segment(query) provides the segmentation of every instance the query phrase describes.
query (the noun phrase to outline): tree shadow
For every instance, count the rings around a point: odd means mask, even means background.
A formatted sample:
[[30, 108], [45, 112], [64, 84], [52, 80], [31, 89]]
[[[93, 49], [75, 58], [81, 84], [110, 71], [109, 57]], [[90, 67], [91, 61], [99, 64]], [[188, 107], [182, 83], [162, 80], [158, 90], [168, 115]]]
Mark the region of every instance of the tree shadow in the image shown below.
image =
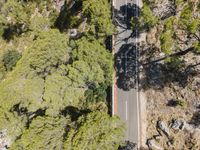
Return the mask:
[[135, 17], [137, 17], [137, 15], [139, 15], [141, 10], [140, 9], [136, 4], [127, 3], [129, 4], [125, 5], [122, 5], [119, 10], [115, 8], [113, 8], [114, 18], [113, 20], [115, 25], [121, 27], [125, 29], [132, 29], [131, 26], [131, 19]]
[[24, 32], [26, 32], [25, 28], [23, 32], [22, 26], [24, 25], [20, 24], [16, 24], [14, 25], [10, 25], [6, 26], [3, 30], [3, 32], [2, 36], [4, 40], [8, 41], [12, 40], [15, 36], [19, 36]]
[[[142, 90], [140, 89], [146, 90], [151, 88], [156, 90], [160, 90], [167, 86], [170, 87], [171, 85], [171, 83], [173, 83], [180, 87], [184, 88], [188, 85], [190, 77], [191, 77], [195, 76], [199, 74], [198, 70], [194, 69], [200, 64], [196, 64], [187, 66], [185, 62], [183, 61], [180, 68], [177, 67], [173, 68], [170, 63], [165, 62], [165, 60], [160, 61], [151, 63], [150, 58], [147, 58], [148, 62], [149, 60], [148, 64], [143, 65], [143, 70], [142, 68], [141, 72], [143, 75], [143, 76], [140, 80], [140, 85], [139, 89]], [[140, 64], [145, 64], [142, 62], [140, 62]]]
[[125, 41], [126, 42], [130, 39], [138, 38], [140, 36], [139, 31], [139, 27], [137, 23], [136, 22], [135, 28], [132, 27], [131, 20], [137, 20], [138, 16], [137, 17], [137, 12], [139, 16], [139, 14], [141, 10], [140, 9], [136, 4], [132, 4], [128, 3], [127, 5], [124, 5], [119, 8], [120, 9], [113, 8], [113, 14], [114, 12], [113, 20], [113, 24], [117, 27], [121, 29], [121, 30], [115, 33], [115, 34], [113, 35], [118, 36], [123, 33], [128, 34], [124, 32], [129, 32], [129, 35], [126, 37], [119, 39], [116, 40], [116, 45], [120, 44]]
[[[115, 54], [115, 67], [116, 73], [117, 87], [125, 91], [128, 91], [134, 88], [136, 88], [137, 74], [137, 67], [136, 67], [138, 59], [136, 55], [137, 53], [138, 55], [138, 49], [135, 44], [134, 40], [139, 37], [139, 34], [137, 26], [133, 30], [131, 23], [132, 18], [136, 17], [138, 16], [140, 12], [140, 8], [135, 4], [127, 3], [129, 4], [123, 5], [118, 9], [114, 8], [113, 9], [114, 17], [113, 22], [120, 30], [119, 32], [115, 34], [116, 39], [115, 40], [115, 46], [119, 45], [119, 49], [115, 49], [116, 53]], [[124, 32], [126, 32], [125, 35], [120, 35]]]
[[200, 125], [200, 111], [196, 111], [193, 115], [190, 121], [190, 125], [191, 124], [195, 125], [195, 127], [199, 127]]
[[[72, 18], [73, 17], [77, 16], [80, 12], [82, 5], [82, 1], [78, 0], [74, 1], [69, 2], [71, 3], [67, 3], [65, 0], [65, 3], [61, 8], [59, 15], [56, 20], [54, 24], [56, 28], [57, 27], [62, 33], [65, 29], [68, 29], [70, 25]], [[78, 24], [83, 21], [81, 20], [75, 20], [77, 21], [77, 25]]]
[[87, 109], [81, 110], [76, 107], [72, 106], [69, 106], [65, 107], [65, 109], [61, 111], [61, 114], [65, 116], [69, 115], [72, 121], [76, 121], [79, 117], [85, 114], [87, 114], [91, 112], [91, 110]]
[[125, 91], [128, 91], [133, 88], [136, 88], [136, 80], [137, 76], [136, 67], [137, 63], [136, 56], [136, 50], [137, 50], [135, 45], [130, 43], [131, 44], [124, 44], [120, 47], [119, 51], [115, 54], [115, 64], [117, 84], [118, 88], [119, 88]]

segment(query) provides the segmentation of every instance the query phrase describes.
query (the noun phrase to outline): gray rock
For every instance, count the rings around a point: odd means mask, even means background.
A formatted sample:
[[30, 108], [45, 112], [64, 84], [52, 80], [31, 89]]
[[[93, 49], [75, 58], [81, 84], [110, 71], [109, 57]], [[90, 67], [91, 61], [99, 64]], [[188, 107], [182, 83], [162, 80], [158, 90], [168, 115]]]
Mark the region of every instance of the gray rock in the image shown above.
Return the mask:
[[173, 121], [171, 125], [171, 128], [175, 130], [183, 130], [184, 128], [184, 121], [182, 121], [177, 119]]
[[157, 128], [164, 132], [168, 137], [170, 135], [169, 130], [169, 129], [166, 124], [162, 121], [158, 121], [157, 124]]
[[148, 139], [147, 142], [147, 146], [152, 149], [157, 150], [162, 150], [164, 149], [159, 146], [155, 144], [155, 140], [152, 139]]

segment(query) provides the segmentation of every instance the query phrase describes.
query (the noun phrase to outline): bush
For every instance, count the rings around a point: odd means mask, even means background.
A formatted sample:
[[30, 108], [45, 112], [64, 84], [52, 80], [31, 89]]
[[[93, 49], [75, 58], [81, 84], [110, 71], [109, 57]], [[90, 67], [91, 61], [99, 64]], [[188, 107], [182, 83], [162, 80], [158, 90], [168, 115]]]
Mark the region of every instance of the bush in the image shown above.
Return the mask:
[[166, 105], [173, 107], [180, 106], [185, 108], [186, 106], [187, 108], [187, 102], [185, 100], [179, 99], [175, 100], [173, 99], [167, 102], [169, 103]]
[[14, 50], [10, 50], [6, 52], [3, 56], [3, 63], [7, 71], [9, 71], [13, 69], [13, 66], [14, 68], [17, 62], [21, 57], [21, 54], [18, 52]]

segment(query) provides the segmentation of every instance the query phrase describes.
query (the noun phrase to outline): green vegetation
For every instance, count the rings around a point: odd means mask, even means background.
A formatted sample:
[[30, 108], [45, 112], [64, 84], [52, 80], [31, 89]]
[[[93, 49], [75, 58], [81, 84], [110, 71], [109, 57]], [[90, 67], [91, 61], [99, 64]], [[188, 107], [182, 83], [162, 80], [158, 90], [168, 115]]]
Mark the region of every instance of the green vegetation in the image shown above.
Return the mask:
[[89, 30], [89, 33], [94, 34], [99, 38], [99, 37], [103, 37], [108, 35], [112, 35], [112, 34], [114, 31], [114, 27], [112, 23], [110, 10], [111, 8], [110, 1], [106, 0], [98, 0], [98, 2], [95, 1], [97, 0], [83, 0], [83, 7], [82, 9], [84, 16], [87, 16], [90, 26], [88, 26]]
[[14, 68], [16, 64], [19, 59], [20, 59], [21, 55], [20, 56], [19, 52], [12, 50], [10, 51], [8, 51], [4, 54], [3, 59], [3, 63], [7, 71], [8, 69], [8, 71], [12, 70], [13, 66]]
[[109, 149], [116, 149], [119, 147], [118, 142], [119, 144], [122, 140], [123, 136], [121, 133], [124, 131], [124, 127], [117, 117], [112, 117], [114, 118], [108, 117], [106, 113], [102, 113], [97, 111], [97, 112], [90, 113], [89, 115], [82, 117], [78, 118], [77, 124], [75, 128], [70, 130], [68, 136], [67, 140], [65, 144], [66, 149], [72, 149], [76, 150], [85, 149], [91, 150], [98, 149], [102, 150]]
[[79, 30], [80, 34], [84, 34], [88, 39], [97, 39], [100, 41], [105, 40], [105, 36], [106, 37], [113, 34], [115, 29], [113, 23], [112, 25], [111, 12], [111, 5], [110, 0], [98, 0], [98, 2], [95, 0], [78, 0], [74, 5], [70, 5], [73, 3], [67, 3], [64, 8], [56, 22], [56, 26], [62, 31], [66, 30], [68, 28], [76, 28]]
[[[114, 27], [111, 20], [110, 3], [108, 0], [102, 0], [98, 2], [85, 0], [76, 1], [74, 5], [77, 9], [70, 12], [65, 10], [71, 5], [71, 1], [66, 1], [61, 12], [56, 9], [56, 4], [50, 0], [39, 1], [9, 0], [0, 2], [0, 36], [0, 108], [0, 131], [7, 129], [6, 138], [10, 141], [9, 148], [15, 150], [57, 150], [64, 149], [68, 150], [84, 149], [85, 145], [90, 149], [111, 149], [115, 150], [121, 142], [125, 132], [124, 125], [118, 117], [110, 117], [108, 113], [107, 94], [107, 89], [112, 85], [113, 65], [113, 58], [111, 53], [106, 49], [104, 40], [113, 33]], [[72, 27], [77, 29], [79, 36], [75, 39], [70, 38], [68, 32]], [[80, 18], [80, 9], [83, 16], [87, 18], [85, 25], [85, 30], [80, 30], [83, 22]], [[64, 24], [69, 21], [66, 26]]]
[[144, 3], [142, 9], [141, 14], [141, 18], [140, 22], [143, 23], [144, 23], [144, 27], [149, 28], [155, 26], [158, 22], [158, 20], [159, 22], [158, 17], [156, 17], [153, 13], [151, 9], [147, 3]]
[[199, 18], [200, 8], [199, 9], [200, 2], [196, 1], [188, 0], [190, 1], [178, 0], [173, 3], [169, 2], [169, 4], [173, 9], [163, 6], [161, 11], [160, 6], [165, 5], [157, 1], [153, 1], [143, 0], [144, 4], [141, 10], [141, 14], [138, 21], [132, 21], [133, 28], [138, 23], [141, 30], [149, 32], [152, 28], [157, 29], [156, 38], [160, 40], [158, 43], [155, 43], [159, 49], [167, 55], [173, 58], [167, 58], [167, 63], [175, 63], [171, 66], [177, 66], [181, 59], [180, 57], [186, 54], [191, 51], [196, 52], [200, 52], [200, 16]]
[[148, 31], [157, 24], [158, 24], [159, 20], [159, 18], [153, 14], [152, 9], [148, 3], [149, 2], [144, 1], [143, 5], [141, 9], [141, 11], [139, 17], [132, 17], [130, 23], [132, 27], [132, 29], [135, 29], [136, 27], [139, 28], [140, 31]]

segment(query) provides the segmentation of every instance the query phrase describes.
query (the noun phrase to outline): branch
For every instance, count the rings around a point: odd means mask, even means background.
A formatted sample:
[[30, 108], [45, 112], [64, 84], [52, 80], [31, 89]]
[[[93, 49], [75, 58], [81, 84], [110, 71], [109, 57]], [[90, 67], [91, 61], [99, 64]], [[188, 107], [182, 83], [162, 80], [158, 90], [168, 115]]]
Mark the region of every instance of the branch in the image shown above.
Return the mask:
[[144, 66], [154, 63], [164, 60], [167, 58], [171, 57], [180, 56], [187, 54], [189, 52], [194, 50], [194, 47], [191, 47], [187, 49], [186, 50], [177, 52], [166, 56], [153, 61], [143, 64], [142, 65]]
[[194, 33], [195, 34], [193, 34], [198, 41], [200, 41], [200, 37]]

